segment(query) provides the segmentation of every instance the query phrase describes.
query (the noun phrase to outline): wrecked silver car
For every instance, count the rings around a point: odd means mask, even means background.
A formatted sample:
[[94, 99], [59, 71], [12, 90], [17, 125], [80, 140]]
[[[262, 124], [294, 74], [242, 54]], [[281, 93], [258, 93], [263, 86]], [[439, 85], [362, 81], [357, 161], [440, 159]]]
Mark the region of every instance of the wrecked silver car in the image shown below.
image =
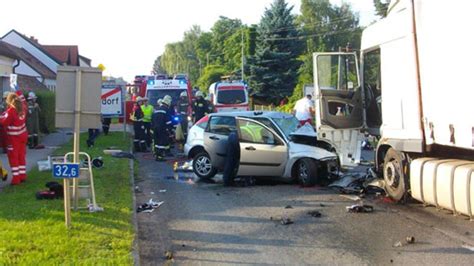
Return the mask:
[[193, 172], [201, 178], [212, 178], [216, 173], [224, 168], [226, 144], [228, 135], [232, 130], [237, 130], [239, 136], [241, 152], [238, 176], [275, 177], [298, 181], [305, 186], [313, 185], [319, 180], [328, 177], [333, 168], [337, 167], [338, 163], [337, 156], [325, 147], [318, 144], [314, 130], [309, 126], [298, 128], [299, 122], [293, 115], [279, 112], [249, 112], [217, 113], [209, 115], [209, 120], [203, 132], [202, 145], [196, 145], [187, 152], [189, 158], [193, 158]]

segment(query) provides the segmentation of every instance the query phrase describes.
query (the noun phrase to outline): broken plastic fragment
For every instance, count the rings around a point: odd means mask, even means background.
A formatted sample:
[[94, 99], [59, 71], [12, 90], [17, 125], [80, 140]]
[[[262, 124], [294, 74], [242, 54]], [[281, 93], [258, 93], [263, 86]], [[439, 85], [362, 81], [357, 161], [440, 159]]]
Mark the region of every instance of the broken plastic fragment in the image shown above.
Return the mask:
[[283, 225], [287, 225], [295, 223], [289, 218], [282, 218], [281, 220], [281, 224]]
[[345, 207], [348, 212], [355, 213], [368, 213], [373, 212], [374, 209], [373, 206], [360, 204], [356, 204], [354, 205]]

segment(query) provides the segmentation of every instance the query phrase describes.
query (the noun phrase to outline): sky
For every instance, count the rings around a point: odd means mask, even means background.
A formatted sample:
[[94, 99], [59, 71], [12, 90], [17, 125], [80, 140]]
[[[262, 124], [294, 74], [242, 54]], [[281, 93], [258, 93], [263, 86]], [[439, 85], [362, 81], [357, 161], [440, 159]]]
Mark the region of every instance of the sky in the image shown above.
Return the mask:
[[[190, 29], [192, 25], [199, 25], [204, 30], [208, 31], [221, 15], [242, 20], [244, 24], [258, 24], [265, 9], [269, 7], [273, 0], [79, 0], [10, 0], [2, 2], [2, 14], [0, 18], [0, 37], [13, 29], [27, 36], [34, 36], [40, 44], [51, 45], [78, 45], [80, 54], [92, 60], [92, 65], [104, 64], [105, 68], [104, 76], [124, 77], [127, 81], [132, 81], [135, 75], [144, 74], [150, 74], [154, 61], [164, 50], [166, 43], [181, 41], [184, 32]], [[373, 0], [331, 0], [332, 4], [340, 5], [342, 1], [351, 3], [355, 11], [359, 12], [361, 24], [367, 25], [374, 20]], [[294, 14], [299, 13], [301, 0], [286, 0], [290, 5], [294, 5]]]

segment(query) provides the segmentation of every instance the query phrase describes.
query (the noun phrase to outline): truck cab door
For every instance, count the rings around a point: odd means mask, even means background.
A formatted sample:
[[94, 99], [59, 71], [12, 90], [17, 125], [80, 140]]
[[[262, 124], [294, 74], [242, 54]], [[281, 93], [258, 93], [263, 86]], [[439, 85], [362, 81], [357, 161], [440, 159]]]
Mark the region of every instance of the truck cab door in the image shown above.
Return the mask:
[[314, 80], [314, 89], [316, 125], [318, 139], [330, 143], [337, 153], [340, 160], [341, 166], [350, 167], [355, 167], [360, 161], [361, 145], [364, 135], [359, 131], [364, 127], [363, 94], [360, 84], [359, 70], [356, 53], [313, 53]]

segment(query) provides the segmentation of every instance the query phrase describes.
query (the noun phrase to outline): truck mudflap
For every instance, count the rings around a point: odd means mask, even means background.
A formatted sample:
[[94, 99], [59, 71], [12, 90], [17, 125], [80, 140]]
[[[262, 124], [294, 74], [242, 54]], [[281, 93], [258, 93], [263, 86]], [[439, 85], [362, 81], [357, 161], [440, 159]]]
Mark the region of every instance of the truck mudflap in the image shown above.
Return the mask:
[[440, 209], [444, 209], [451, 210], [454, 215], [463, 214], [469, 216], [472, 222], [474, 218], [474, 161], [450, 159], [424, 158], [419, 158], [411, 162], [410, 169], [410, 178], [411, 196], [427, 205], [432, 205]]

